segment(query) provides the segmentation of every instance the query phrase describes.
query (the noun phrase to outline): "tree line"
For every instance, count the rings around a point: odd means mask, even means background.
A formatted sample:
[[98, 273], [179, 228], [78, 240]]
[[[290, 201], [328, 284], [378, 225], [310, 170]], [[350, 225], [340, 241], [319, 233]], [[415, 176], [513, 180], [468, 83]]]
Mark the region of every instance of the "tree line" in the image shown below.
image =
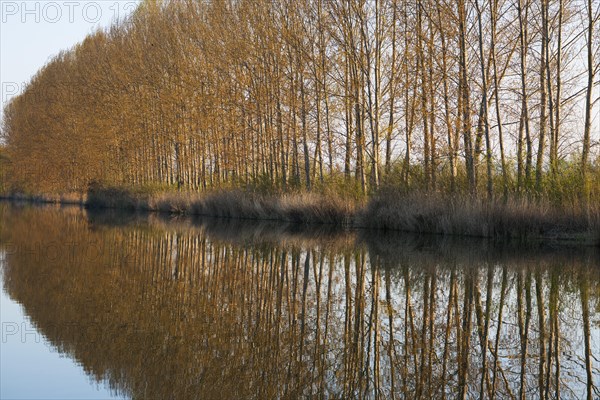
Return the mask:
[[6, 147], [9, 186], [20, 190], [83, 191], [92, 183], [200, 190], [230, 186], [266, 186], [276, 190], [311, 189], [344, 182], [363, 194], [373, 192], [387, 182], [405, 188], [474, 193], [540, 193], [577, 181], [576, 191], [599, 182], [598, 168], [597, 89], [600, 64], [600, 33], [595, 25], [600, 17], [600, 4], [587, 0], [339, 0], [264, 0], [144, 1], [130, 17], [88, 36], [83, 42], [55, 57], [36, 74], [23, 92], [5, 107], [2, 133]]

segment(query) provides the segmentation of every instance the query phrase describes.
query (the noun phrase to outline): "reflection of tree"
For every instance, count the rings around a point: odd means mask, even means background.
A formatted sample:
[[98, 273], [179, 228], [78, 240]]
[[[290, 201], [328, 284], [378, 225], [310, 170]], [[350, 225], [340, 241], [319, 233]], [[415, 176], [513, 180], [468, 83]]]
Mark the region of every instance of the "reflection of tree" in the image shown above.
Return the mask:
[[464, 246], [410, 239], [386, 244], [378, 237], [305, 240], [307, 234], [288, 234], [279, 242], [234, 227], [228, 240], [223, 227], [216, 235], [211, 226], [138, 219], [126, 226], [91, 223], [80, 210], [0, 208], [1, 221], [0, 240], [8, 252], [3, 281], [9, 294], [23, 305], [34, 323], [60, 351], [79, 361], [92, 377], [131, 397], [184, 398], [295, 398], [304, 396], [326, 398], [593, 398], [597, 393], [594, 341], [600, 333], [592, 308], [600, 301], [600, 276], [597, 257], [584, 251], [542, 252], [483, 250], [478, 246]]
[[580, 281], [581, 302], [583, 322], [583, 330], [585, 354], [586, 384], [586, 398], [590, 400], [592, 399], [592, 395], [594, 388], [592, 372], [591, 350], [590, 339], [590, 328], [589, 305], [589, 283], [585, 276]]
[[[519, 318], [519, 333], [521, 349], [520, 366], [520, 373], [519, 396], [521, 400], [525, 399], [526, 393], [525, 383], [527, 359], [528, 359], [528, 336], [531, 318], [531, 274], [528, 270], [526, 275], [525, 282], [523, 277], [524, 272], [519, 270], [517, 278], [518, 282], [517, 287], [517, 294], [518, 302], [517, 306]], [[523, 288], [525, 288], [525, 306], [523, 303]]]

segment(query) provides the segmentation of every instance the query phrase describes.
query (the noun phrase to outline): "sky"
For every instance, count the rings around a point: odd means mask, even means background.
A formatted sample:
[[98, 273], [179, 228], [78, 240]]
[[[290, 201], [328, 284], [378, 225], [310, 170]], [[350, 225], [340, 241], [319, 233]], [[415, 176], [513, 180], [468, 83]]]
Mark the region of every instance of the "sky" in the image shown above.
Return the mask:
[[0, 0], [0, 55], [1, 111], [8, 100], [21, 92], [24, 86], [39, 69], [62, 50], [69, 49], [100, 27], [106, 27], [115, 21], [123, 18], [134, 10], [140, 0], [98, 0], [94, 1], [58, 0]]

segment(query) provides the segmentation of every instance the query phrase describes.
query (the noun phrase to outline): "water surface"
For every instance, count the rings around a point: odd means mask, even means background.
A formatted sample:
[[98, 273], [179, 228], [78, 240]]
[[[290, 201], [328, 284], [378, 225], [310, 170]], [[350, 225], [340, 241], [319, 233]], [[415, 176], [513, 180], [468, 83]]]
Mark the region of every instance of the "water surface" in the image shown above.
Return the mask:
[[[489, 242], [361, 232], [338, 232], [331, 229], [215, 220], [174, 219], [163, 216], [87, 212], [78, 208], [0, 206], [0, 251], [2, 255], [2, 397], [69, 398], [307, 398], [596, 398], [600, 396], [600, 269], [598, 249], [501, 246]], [[36, 333], [19, 340], [7, 334], [15, 321]]]

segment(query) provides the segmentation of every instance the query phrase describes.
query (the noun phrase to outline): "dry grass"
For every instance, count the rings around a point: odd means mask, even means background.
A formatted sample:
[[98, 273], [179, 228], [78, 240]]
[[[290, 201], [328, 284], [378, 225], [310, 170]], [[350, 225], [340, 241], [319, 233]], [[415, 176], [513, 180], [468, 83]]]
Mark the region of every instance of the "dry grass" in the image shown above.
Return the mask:
[[154, 211], [225, 218], [261, 220], [274, 220], [298, 223], [323, 224], [328, 224], [348, 227], [354, 225], [354, 217], [357, 213], [357, 207], [354, 202], [345, 200], [340, 197], [309, 193], [289, 194], [281, 196], [259, 194], [237, 190], [227, 191], [221, 191], [205, 194], [186, 192], [169, 192], [153, 194], [146, 194], [111, 188], [89, 192], [87, 206], [95, 208], [116, 208], [136, 210]]
[[576, 240], [584, 238], [588, 240], [597, 240], [600, 235], [600, 208], [597, 204], [584, 207], [556, 207], [547, 202], [524, 199], [513, 199], [491, 202], [463, 196], [453, 197], [438, 195], [433, 196], [421, 193], [406, 195], [387, 195], [375, 198], [369, 204], [360, 219], [365, 227], [427, 233], [483, 237], [528, 238], [542, 238], [560, 240]]
[[311, 224], [327, 224], [335, 226], [451, 235], [517, 239], [522, 240], [537, 239], [586, 243], [600, 243], [600, 204], [585, 205], [575, 204], [559, 207], [547, 201], [515, 198], [491, 202], [466, 196], [450, 196], [439, 193], [431, 194], [423, 193], [401, 194], [393, 192], [374, 197], [364, 205], [353, 199], [345, 199], [338, 195], [311, 193], [298, 193], [278, 195], [261, 194], [239, 190], [217, 191], [209, 193], [180, 192], [148, 193], [112, 188], [89, 191], [87, 205], [93, 207], [154, 211], [225, 218], [274, 221]]
[[353, 217], [356, 213], [353, 203], [345, 201], [337, 197], [327, 197], [323, 195], [306, 193], [298, 194], [289, 194], [281, 196], [264, 195], [235, 191], [228, 191], [211, 194], [191, 201], [190, 214], [242, 219], [269, 220], [276, 220], [299, 223], [326, 224], [349, 226], [353, 224]]
[[27, 195], [18, 193], [4, 194], [0, 194], [0, 199], [11, 201], [50, 204], [60, 204], [83, 205], [87, 203], [87, 194], [84, 194], [72, 192], [56, 194], [45, 194]]

